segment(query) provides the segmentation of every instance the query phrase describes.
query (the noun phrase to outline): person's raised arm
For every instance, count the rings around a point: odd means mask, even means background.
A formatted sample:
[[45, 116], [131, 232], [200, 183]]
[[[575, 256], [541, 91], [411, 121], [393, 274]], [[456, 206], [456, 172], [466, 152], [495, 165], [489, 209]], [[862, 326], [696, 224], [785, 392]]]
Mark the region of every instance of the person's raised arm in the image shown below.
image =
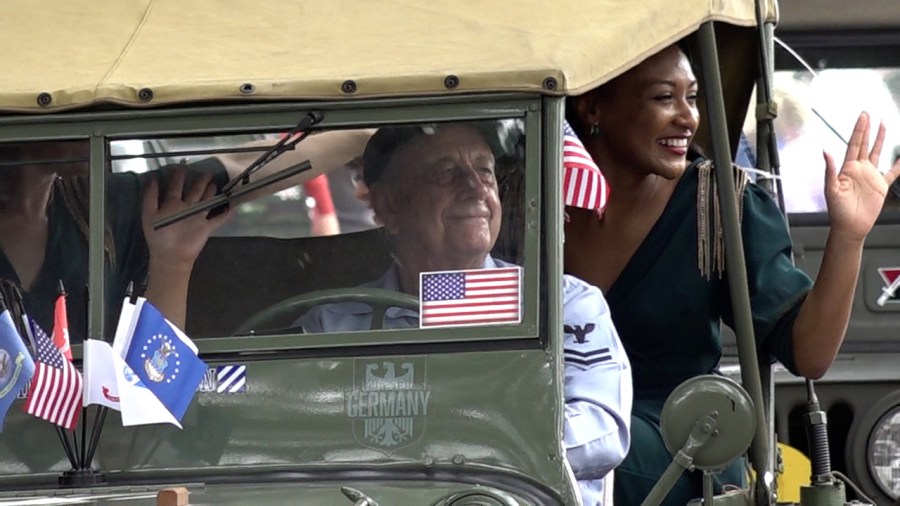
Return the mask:
[[818, 276], [795, 321], [792, 333], [796, 367], [801, 375], [814, 379], [823, 376], [835, 358], [847, 329], [860, 268], [864, 241], [881, 212], [889, 187], [900, 174], [900, 165], [895, 164], [889, 172], [882, 174], [877, 168], [885, 134], [884, 126], [880, 125], [873, 147], [869, 151], [869, 115], [863, 112], [859, 117], [850, 140], [840, 172], [837, 172], [833, 159], [826, 153], [825, 195], [831, 226]]
[[[269, 186], [261, 191], [270, 194], [309, 181], [317, 176], [346, 165], [355, 158], [361, 156], [367, 142], [375, 131], [371, 129], [356, 129], [352, 130], [334, 130], [311, 134], [311, 135], [265, 165], [250, 178], [256, 180], [309, 160], [312, 168], [302, 173]], [[221, 162], [230, 178], [234, 178], [240, 174], [263, 153], [254, 150], [253, 152], [219, 154], [215, 157]], [[270, 147], [275, 143], [269, 139], [247, 144], [243, 147]], [[241, 201], [254, 198], [244, 196]]]
[[185, 329], [187, 297], [191, 273], [196, 260], [212, 232], [226, 220], [230, 214], [226, 213], [207, 219], [207, 213], [200, 213], [154, 231], [152, 223], [156, 220], [182, 210], [202, 200], [212, 197], [216, 190], [210, 175], [205, 175], [194, 180], [186, 186], [186, 170], [175, 168], [160, 200], [160, 185], [154, 177], [147, 181], [143, 196], [142, 215], [143, 229], [149, 252], [148, 284], [145, 295], [160, 311], [169, 320], [180, 328]]

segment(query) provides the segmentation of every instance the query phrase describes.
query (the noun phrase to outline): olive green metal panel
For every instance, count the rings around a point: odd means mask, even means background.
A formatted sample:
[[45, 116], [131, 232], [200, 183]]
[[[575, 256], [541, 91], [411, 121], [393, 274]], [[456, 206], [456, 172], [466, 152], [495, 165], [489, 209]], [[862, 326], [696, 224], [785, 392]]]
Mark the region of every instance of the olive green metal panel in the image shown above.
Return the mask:
[[[239, 475], [248, 466], [303, 466], [319, 473], [349, 467], [406, 465], [412, 475], [426, 476], [429, 468], [454, 468], [459, 472], [485, 470], [514, 473], [562, 492], [567, 488], [559, 440], [558, 380], [552, 357], [542, 351], [506, 351], [409, 356], [358, 357], [345, 359], [242, 361], [234, 363], [246, 366], [246, 390], [239, 393], [217, 392], [225, 387], [208, 376], [183, 420], [184, 430], [162, 425], [123, 428], [117, 412], [109, 413], [94, 463], [112, 479], [120, 472], [188, 470], [224, 466]], [[0, 439], [0, 467], [6, 476], [65, 471], [68, 467], [59, 441], [50, 426], [13, 408]], [[48, 475], [49, 485], [56, 481], [54, 475]]]
[[[427, 101], [422, 99], [359, 102], [351, 109], [345, 104], [321, 104], [327, 110], [325, 127], [443, 119], [524, 117], [528, 139], [525, 238], [524, 319], [522, 325], [509, 327], [417, 330], [339, 335], [204, 339], [197, 342], [211, 369], [183, 420], [183, 431], [171, 426], [122, 427], [119, 413], [108, 412], [94, 463], [112, 484], [159, 483], [216, 476], [218, 480], [263, 473], [298, 473], [298, 481], [317, 483], [368, 472], [381, 484], [391, 479], [433, 481], [437, 484], [409, 488], [442, 488], [441, 482], [490, 483], [507, 490], [538, 489], [544, 499], [570, 504], [574, 501], [574, 485], [561, 451], [563, 392], [560, 291], [561, 261], [561, 192], [547, 190], [560, 187], [560, 131], [562, 99], [497, 95]], [[122, 138], [173, 131], [239, 131], [242, 124], [259, 131], [291, 125], [302, 111], [295, 103], [245, 108], [207, 108], [188, 118], [173, 111], [149, 111], [133, 114], [104, 113], [0, 119], [0, 138], [85, 138], [97, 135]], [[53, 426], [23, 413], [20, 399], [9, 413], [0, 440], [0, 490], [19, 490], [55, 487], [59, 474], [71, 468]], [[230, 392], [214, 378], [216, 365], [246, 365], [246, 385], [242, 392]], [[426, 504], [443, 493], [424, 491], [385, 504]], [[429, 354], [372, 356], [403, 345], [425, 346]], [[92, 174], [102, 174], [101, 144], [94, 140]], [[101, 335], [102, 312], [95, 306], [91, 312], [92, 335]], [[103, 209], [102, 186], [94, 186], [91, 209]], [[93, 258], [103, 258], [100, 237], [92, 237]], [[102, 278], [102, 270], [94, 269], [92, 301]], [[89, 429], [98, 413], [94, 405], [86, 410]], [[101, 214], [92, 212], [92, 228], [100, 231]], [[296, 358], [314, 351], [321, 358]], [[210, 504], [218, 503], [222, 495], [211, 495]], [[242, 504], [258, 502], [249, 495]], [[73, 346], [77, 360], [81, 346]]]
[[[227, 505], [294, 506], [300, 504], [327, 505], [354, 504], [341, 491], [341, 487], [348, 486], [382, 505], [453, 505], [516, 506], [536, 503], [528, 498], [488, 486], [420, 481], [382, 483], [373, 481], [349, 480], [338, 480], [333, 483], [317, 484], [286, 483], [213, 485], [201, 483], [174, 483], [169, 485], [187, 488], [191, 505]], [[17, 504], [28, 501], [51, 500], [70, 501], [74, 503], [109, 504], [125, 506], [153, 506], [157, 504], [156, 497], [162, 486], [135, 487], [110, 486], [84, 490], [40, 490], [11, 494], [0, 493], [0, 505]]]

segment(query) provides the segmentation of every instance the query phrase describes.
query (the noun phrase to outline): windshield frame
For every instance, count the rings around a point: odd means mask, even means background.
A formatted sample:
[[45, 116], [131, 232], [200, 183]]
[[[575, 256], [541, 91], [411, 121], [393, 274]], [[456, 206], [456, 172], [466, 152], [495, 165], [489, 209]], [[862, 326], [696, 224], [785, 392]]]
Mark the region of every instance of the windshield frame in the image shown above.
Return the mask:
[[[496, 347], [534, 348], [539, 347], [541, 298], [543, 247], [541, 243], [542, 190], [541, 167], [544, 163], [540, 149], [543, 103], [539, 94], [486, 94], [463, 96], [330, 102], [208, 106], [198, 108], [56, 114], [44, 116], [0, 116], [0, 141], [91, 139], [90, 175], [107, 174], [109, 165], [109, 142], [126, 139], [192, 135], [225, 135], [239, 133], [260, 133], [290, 130], [301, 115], [313, 110], [324, 112], [324, 119], [316, 128], [359, 128], [394, 124], [519, 118], [524, 120], [526, 143], [525, 176], [527, 181], [522, 205], [525, 216], [523, 233], [524, 271], [522, 283], [523, 317], [518, 325], [459, 327], [424, 329], [404, 329], [400, 334], [390, 330], [362, 332], [241, 337], [223, 336], [196, 340], [201, 353], [214, 359], [217, 355], [274, 353], [295, 350], [301, 354], [354, 355], [372, 347], [392, 348], [453, 343], [455, 351], [468, 351]], [[105, 177], [91, 177], [90, 188], [89, 302], [88, 337], [95, 339], [111, 338], [115, 329], [104, 327], [106, 309], [98, 301], [104, 301], [103, 234], [105, 223]], [[81, 345], [74, 345], [72, 350], [80, 357]]]

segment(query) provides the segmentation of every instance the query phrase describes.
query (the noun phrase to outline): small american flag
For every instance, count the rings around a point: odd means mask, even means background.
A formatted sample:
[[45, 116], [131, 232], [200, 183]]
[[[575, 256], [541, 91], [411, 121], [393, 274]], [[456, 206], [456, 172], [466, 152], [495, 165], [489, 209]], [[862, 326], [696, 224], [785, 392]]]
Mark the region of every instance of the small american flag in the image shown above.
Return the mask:
[[36, 345], [36, 367], [25, 406], [26, 412], [71, 430], [75, 427], [82, 404], [83, 387], [81, 374], [70, 361], [64, 359], [60, 351], [51, 341], [47, 334], [32, 319], [31, 323]]
[[420, 327], [501, 324], [515, 324], [521, 321], [520, 297], [521, 279], [521, 267], [505, 267], [473, 270], [422, 273], [420, 279], [421, 312]]
[[563, 152], [564, 182], [563, 187], [565, 205], [602, 212], [606, 205], [610, 191], [609, 187], [599, 168], [594, 161], [567, 121], [564, 121]]

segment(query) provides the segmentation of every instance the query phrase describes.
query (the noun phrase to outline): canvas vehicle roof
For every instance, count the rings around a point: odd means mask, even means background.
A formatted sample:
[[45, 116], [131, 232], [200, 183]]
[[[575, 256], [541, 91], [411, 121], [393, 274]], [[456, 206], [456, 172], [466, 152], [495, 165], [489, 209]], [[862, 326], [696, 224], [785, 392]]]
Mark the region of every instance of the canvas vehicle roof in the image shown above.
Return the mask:
[[[459, 79], [450, 92], [529, 91], [558, 94], [580, 94], [618, 75], [651, 54], [698, 28], [704, 21], [717, 20], [740, 26], [756, 25], [754, 0], [683, 0], [674, 9], [670, 0], [571, 0], [562, 8], [537, 0], [486, 2], [479, 0], [433, 0], [421, 4], [402, 0], [362, 2], [351, 0], [306, 0], [299, 2], [252, 0], [109, 0], [9, 0], [0, 3], [0, 47], [7, 48], [0, 57], [4, 71], [0, 76], [0, 112], [50, 112], [106, 103], [140, 106], [237, 99], [335, 99], [349, 97], [407, 96], [449, 92], [444, 80], [451, 74]], [[776, 0], [763, 0], [766, 19], [777, 19]], [[349, 94], [341, 84], [355, 80], [356, 90]]]

